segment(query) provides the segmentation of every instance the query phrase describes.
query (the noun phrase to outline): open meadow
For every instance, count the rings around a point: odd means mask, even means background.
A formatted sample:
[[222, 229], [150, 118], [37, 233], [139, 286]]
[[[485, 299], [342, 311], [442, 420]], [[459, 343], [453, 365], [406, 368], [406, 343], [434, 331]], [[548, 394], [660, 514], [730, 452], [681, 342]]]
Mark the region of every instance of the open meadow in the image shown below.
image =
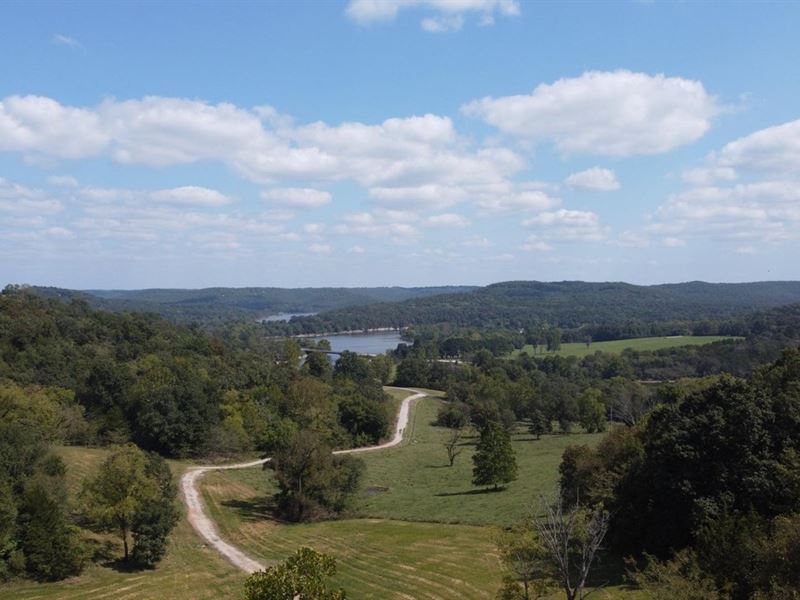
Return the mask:
[[[399, 447], [361, 455], [367, 465], [364, 487], [354, 509], [354, 518], [311, 524], [285, 524], [272, 519], [270, 509], [275, 488], [270, 471], [256, 468], [211, 473], [201, 481], [204, 501], [224, 537], [260, 560], [275, 561], [283, 559], [300, 546], [307, 545], [336, 556], [340, 570], [334, 580], [348, 591], [349, 598], [493, 598], [503, 574], [493, 541], [498, 527], [522, 520], [540, 495], [550, 495], [556, 490], [561, 453], [568, 443], [598, 443], [601, 434], [548, 435], [537, 441], [523, 431], [515, 435], [513, 442], [519, 466], [519, 479], [501, 492], [477, 490], [471, 484], [471, 456], [476, 439], [468, 436], [453, 468], [448, 467], [446, 455], [441, 443], [446, 431], [431, 425], [440, 401], [427, 397], [416, 404], [404, 441]], [[603, 599], [622, 598], [634, 600], [640, 596], [621, 582], [621, 569], [618, 560], [605, 559], [607, 564], [599, 570], [597, 584], [608, 584], [594, 596]], [[548, 598], [562, 597], [556, 592]]]
[[670, 348], [694, 345], [703, 345], [730, 339], [742, 339], [728, 336], [697, 336], [685, 335], [681, 336], [651, 337], [593, 342], [589, 344], [579, 342], [571, 343], [562, 343], [560, 349], [554, 352], [544, 351], [542, 347], [535, 348], [531, 345], [526, 345], [520, 350], [516, 350], [510, 355], [517, 356], [521, 353], [526, 353], [532, 356], [544, 356], [551, 355], [583, 357], [599, 352], [613, 353], [617, 354], [627, 349], [639, 351], [653, 351]]
[[[519, 465], [519, 479], [502, 492], [478, 491], [471, 486], [471, 457], [475, 438], [465, 438], [463, 451], [452, 468], [446, 466], [446, 455], [440, 444], [445, 430], [431, 426], [440, 400], [425, 397], [414, 407], [405, 440], [399, 447], [362, 455], [367, 465], [365, 483], [352, 518], [311, 524], [287, 524], [276, 521], [270, 513], [271, 497], [275, 491], [270, 472], [257, 468], [208, 473], [200, 483], [207, 512], [218, 525], [222, 537], [267, 564], [282, 560], [303, 545], [334, 555], [339, 566], [334, 582], [347, 590], [349, 599], [385, 598], [432, 599], [494, 598], [503, 574], [493, 541], [498, 526], [513, 523], [525, 515], [536, 496], [554, 492], [561, 453], [568, 443], [597, 443], [599, 435], [548, 435], [537, 441], [522, 431], [513, 437]], [[183, 599], [239, 598], [245, 576], [207, 547], [183, 518], [171, 536], [167, 557], [153, 570], [127, 572], [116, 568], [111, 562], [92, 565], [79, 577], [56, 583], [13, 583], [0, 588], [3, 599], [70, 599], [96, 598], [133, 600], [158, 598]], [[108, 451], [88, 448], [59, 448], [68, 466], [68, 482], [73, 499], [86, 475], [100, 463]], [[620, 584], [620, 569], [616, 560], [600, 571], [599, 583], [611, 582], [594, 596], [603, 599], [637, 599], [637, 593]], [[176, 478], [187, 468], [184, 461], [169, 461]], [[119, 544], [111, 535], [97, 538], [115, 547]], [[406, 393], [392, 390], [393, 401], [399, 403]], [[561, 598], [556, 591], [549, 598]]]
[[[447, 434], [447, 429], [433, 426], [440, 400], [433, 398], [424, 398], [416, 403], [402, 444], [397, 447], [359, 455], [367, 465], [363, 489], [353, 509], [356, 516], [428, 522], [507, 526], [521, 521], [542, 497], [550, 497], [556, 492], [558, 484], [558, 469], [564, 449], [571, 444], [597, 444], [604, 434], [544, 435], [538, 440], [522, 428], [511, 437], [519, 470], [517, 480], [498, 492], [472, 486], [472, 456], [478, 437], [475, 432], [467, 433], [460, 445], [462, 451], [452, 468], [448, 466], [447, 454], [442, 444]], [[264, 497], [276, 492], [270, 472], [256, 468], [225, 472], [225, 477], [248, 486]]]

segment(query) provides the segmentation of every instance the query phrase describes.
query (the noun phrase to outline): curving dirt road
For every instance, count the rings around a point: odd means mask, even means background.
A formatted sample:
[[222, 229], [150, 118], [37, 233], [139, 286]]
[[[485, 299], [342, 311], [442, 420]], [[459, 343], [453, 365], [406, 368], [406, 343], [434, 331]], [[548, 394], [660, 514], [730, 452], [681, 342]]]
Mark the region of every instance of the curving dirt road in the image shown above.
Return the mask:
[[[221, 539], [213, 522], [205, 512], [196, 483], [204, 473], [210, 471], [248, 468], [261, 465], [271, 459], [268, 458], [245, 463], [217, 466], [202, 466], [189, 468], [181, 478], [181, 487], [187, 507], [187, 519], [200, 536], [236, 567], [248, 573], [266, 569], [265, 565], [250, 557], [234, 546]], [[333, 454], [359, 453], [390, 448], [401, 443], [408, 423], [411, 403], [426, 396], [425, 393], [396, 387], [412, 393], [402, 401], [399, 411], [393, 439], [380, 445], [337, 451]]]

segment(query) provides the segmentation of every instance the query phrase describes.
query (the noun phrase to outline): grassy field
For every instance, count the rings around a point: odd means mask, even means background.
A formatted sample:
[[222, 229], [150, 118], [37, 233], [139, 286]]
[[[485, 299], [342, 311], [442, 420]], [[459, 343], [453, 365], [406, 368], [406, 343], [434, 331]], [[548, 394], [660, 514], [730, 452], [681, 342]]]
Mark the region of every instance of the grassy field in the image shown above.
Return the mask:
[[[486, 528], [452, 525], [448, 526], [377, 519], [353, 519], [310, 524], [289, 525], [278, 523], [271, 519], [265, 505], [267, 500], [258, 489], [250, 486], [231, 472], [218, 472], [207, 475], [201, 483], [205, 502], [223, 537], [248, 551], [251, 555], [267, 562], [281, 560], [303, 545], [334, 555], [339, 563], [335, 583], [346, 589], [350, 598], [488, 598], [499, 584], [498, 562], [491, 539], [491, 531]], [[266, 474], [254, 469], [249, 473], [265, 479]]]
[[603, 435], [547, 435], [536, 441], [528, 432], [515, 434], [512, 439], [519, 469], [518, 479], [500, 492], [488, 491], [472, 486], [472, 456], [477, 437], [466, 437], [462, 443], [462, 453], [457, 457], [453, 467], [449, 467], [446, 452], [441, 443], [448, 433], [442, 428], [432, 426], [440, 402], [432, 399], [424, 399], [419, 402], [411, 420], [406, 442], [402, 446], [377, 453], [362, 455], [367, 464], [366, 491], [357, 508], [363, 516], [456, 523], [509, 525], [520, 520], [541, 495], [551, 495], [557, 488], [558, 468], [565, 446], [576, 443], [596, 444]]
[[[565, 447], [570, 444], [596, 444], [604, 434], [545, 435], [538, 441], [526, 432], [518, 432], [512, 439], [519, 469], [518, 480], [499, 492], [472, 486], [472, 457], [477, 436], [467, 436], [462, 443], [462, 451], [452, 468], [448, 466], [446, 451], [441, 444], [447, 434], [446, 429], [432, 426], [439, 404], [435, 398], [426, 398], [419, 401], [412, 413], [405, 440], [399, 447], [360, 455], [367, 467], [363, 491], [354, 508], [356, 516], [363, 517], [480, 525], [510, 525], [522, 519], [541, 496], [549, 496], [557, 490], [558, 468]], [[246, 469], [226, 473], [226, 477], [249, 487], [262, 496], [268, 496], [275, 492], [269, 473], [256, 469]]]
[[[350, 599], [450, 599], [494, 597], [502, 576], [493, 542], [495, 528], [465, 523], [502, 524], [515, 521], [525, 512], [534, 496], [554, 490], [561, 451], [568, 442], [595, 443], [600, 436], [547, 436], [535, 442], [526, 433], [515, 436], [514, 443], [520, 465], [520, 479], [503, 492], [475, 493], [470, 483], [472, 439], [452, 469], [444, 466], [447, 457], [439, 444], [442, 431], [430, 425], [439, 402], [430, 398], [420, 401], [413, 412], [407, 439], [399, 448], [363, 455], [368, 467], [365, 490], [358, 502], [357, 515], [366, 517], [303, 525], [289, 525], [273, 521], [267, 507], [274, 489], [268, 474], [258, 468], [209, 473], [201, 482], [204, 500], [223, 537], [266, 563], [283, 559], [304, 544], [336, 556], [339, 568], [335, 582], [345, 588]], [[86, 598], [139, 600], [158, 598], [180, 600], [240, 597], [245, 576], [205, 546], [183, 518], [172, 536], [168, 556], [153, 571], [123, 572], [110, 565], [93, 565], [78, 578], [51, 584], [19, 582], [0, 587], [2, 599], [81, 599]], [[64, 448], [59, 450], [67, 463], [71, 491], [78, 491], [82, 480], [107, 454], [103, 449]], [[610, 563], [600, 579], [613, 583], [592, 596], [604, 600], [638, 600], [639, 596], [619, 584], [619, 564]], [[185, 469], [185, 462], [169, 462], [177, 477]], [[392, 391], [394, 402], [399, 402], [405, 393]], [[549, 600], [564, 596], [554, 592]]]
[[511, 356], [516, 356], [523, 352], [533, 356], [545, 356], [549, 354], [556, 354], [562, 356], [568, 356], [585, 357], [599, 351], [610, 353], [619, 353], [628, 348], [640, 351], [653, 351], [668, 348], [692, 345], [703, 345], [729, 339], [742, 339], [723, 336], [671, 336], [667, 337], [651, 337], [597, 342], [593, 342], [588, 346], [584, 343], [564, 343], [557, 352], [541, 352], [541, 346], [536, 354], [533, 345], [526, 345], [520, 350], [515, 350]]
[[[272, 561], [283, 559], [300, 546], [307, 545], [336, 556], [340, 568], [335, 581], [347, 590], [349, 598], [493, 598], [502, 576], [492, 539], [497, 526], [515, 522], [527, 513], [532, 501], [540, 494], [553, 493], [557, 482], [557, 468], [563, 448], [569, 443], [597, 443], [600, 435], [547, 436], [537, 441], [526, 434], [516, 435], [513, 442], [520, 467], [520, 479], [503, 492], [478, 492], [470, 485], [473, 438], [466, 440], [465, 450], [452, 469], [446, 466], [446, 455], [440, 444], [443, 430], [430, 426], [439, 404], [434, 398], [418, 401], [404, 442], [400, 447], [361, 456], [367, 464], [365, 488], [355, 510], [362, 518], [312, 524], [295, 525], [275, 522], [270, 515], [270, 499], [275, 490], [270, 473], [259, 468], [211, 473], [201, 482], [205, 501], [223, 536], [261, 560]], [[620, 583], [620, 562], [610, 561], [598, 581], [612, 583], [592, 596], [602, 599], [636, 600], [640, 596]], [[564, 597], [555, 591], [549, 598]]]

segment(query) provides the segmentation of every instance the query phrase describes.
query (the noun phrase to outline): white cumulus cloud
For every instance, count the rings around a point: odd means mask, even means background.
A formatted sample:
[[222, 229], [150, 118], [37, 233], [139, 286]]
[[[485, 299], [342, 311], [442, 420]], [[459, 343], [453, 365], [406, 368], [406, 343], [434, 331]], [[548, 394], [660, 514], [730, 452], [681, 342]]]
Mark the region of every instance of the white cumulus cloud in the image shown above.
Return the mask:
[[572, 174], [566, 178], [564, 182], [569, 188], [588, 191], [614, 191], [620, 189], [620, 184], [613, 170], [597, 167], [592, 168]]
[[152, 193], [151, 196], [155, 201], [168, 204], [202, 206], [222, 206], [233, 202], [232, 198], [212, 189], [196, 186], [185, 186], [169, 189], [159, 190]]
[[[212, 104], [198, 100], [152, 96], [121, 101], [109, 99], [94, 107], [69, 107], [50, 98], [35, 96], [11, 96], [0, 101], [0, 151], [21, 153], [27, 162], [43, 164], [56, 159], [108, 157], [118, 163], [162, 167], [211, 161], [220, 163], [251, 181], [273, 186], [285, 181], [335, 182], [349, 180], [369, 189], [371, 196], [380, 202], [436, 202], [440, 208], [464, 198], [466, 187], [500, 185], [525, 167], [525, 160], [511, 149], [495, 146], [482, 147], [459, 135], [450, 118], [430, 114], [388, 119], [376, 124], [349, 122], [333, 125], [317, 122], [296, 126], [289, 116], [279, 115], [269, 107], [244, 108], [228, 103]], [[321, 196], [304, 195], [306, 202], [321, 202]]]
[[502, 185], [496, 192], [489, 191], [480, 195], [476, 201], [476, 205], [485, 213], [503, 213], [519, 211], [543, 211], [557, 207], [560, 203], [560, 199], [553, 196], [542, 190], [527, 190], [518, 186], [514, 188]]
[[404, 243], [419, 236], [419, 230], [409, 222], [393, 221], [385, 216], [366, 212], [346, 214], [340, 217], [341, 222], [334, 227], [335, 233], [342, 235], [351, 235], [386, 238], [396, 243]]
[[719, 153], [718, 162], [720, 166], [763, 171], [788, 172], [800, 172], [800, 119], [783, 124], [760, 130], [725, 145]]
[[717, 100], [707, 92], [700, 81], [620, 70], [611, 72], [590, 71], [576, 78], [563, 78], [551, 84], [541, 84], [530, 94], [476, 100], [462, 107], [465, 113], [482, 119], [508, 134], [532, 140], [552, 140], [561, 153], [574, 153], [617, 156], [646, 155], [662, 153], [697, 140], [707, 132], [713, 119], [721, 110]]
[[529, 236], [526, 240], [519, 248], [528, 252], [549, 252], [553, 250], [553, 246], [542, 239], [537, 235], [534, 234]]
[[110, 141], [109, 133], [103, 128], [100, 116], [94, 111], [90, 109], [67, 107], [49, 98], [38, 96], [10, 96], [0, 101], [0, 151], [12, 151], [26, 153], [39, 153], [67, 159], [77, 159], [96, 155], [106, 148]]
[[437, 209], [451, 206], [458, 203], [466, 198], [467, 192], [461, 187], [436, 184], [427, 184], [418, 186], [380, 187], [370, 188], [368, 192], [370, 198], [384, 205], [395, 205]]
[[311, 188], [283, 188], [264, 191], [261, 194], [261, 198], [271, 203], [299, 208], [317, 208], [325, 205], [331, 203], [331, 194], [328, 192]]
[[478, 13], [479, 23], [484, 26], [494, 24], [494, 14], [505, 16], [516, 16], [520, 14], [519, 2], [515, 0], [350, 0], [345, 12], [350, 19], [362, 25], [366, 25], [378, 22], [386, 22], [394, 20], [402, 9], [416, 8], [433, 12], [434, 16], [424, 17], [420, 23], [423, 30], [433, 33], [458, 30], [463, 26], [466, 13]]
[[62, 211], [64, 207], [60, 201], [49, 196], [44, 192], [5, 180], [0, 177], [0, 212], [6, 215], [30, 217], [39, 217], [53, 215]]
[[672, 195], [657, 209], [655, 221], [647, 227], [650, 231], [678, 238], [688, 237], [727, 240], [750, 239], [773, 241], [800, 237], [800, 180], [770, 180], [729, 186], [709, 186], [693, 188], [681, 193]]

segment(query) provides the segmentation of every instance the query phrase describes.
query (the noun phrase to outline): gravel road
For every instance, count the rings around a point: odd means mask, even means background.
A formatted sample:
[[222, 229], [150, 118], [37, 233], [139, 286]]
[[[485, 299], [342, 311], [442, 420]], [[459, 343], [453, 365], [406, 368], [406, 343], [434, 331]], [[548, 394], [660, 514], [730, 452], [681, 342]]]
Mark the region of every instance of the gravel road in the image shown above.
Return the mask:
[[[206, 513], [197, 486], [198, 480], [207, 472], [211, 471], [249, 468], [261, 465], [270, 460], [269, 458], [243, 463], [218, 466], [201, 466], [189, 468], [181, 478], [181, 487], [184, 500], [187, 506], [187, 520], [203, 539], [236, 567], [248, 573], [266, 569], [265, 565], [252, 558], [234, 546], [221, 539], [214, 523]], [[399, 411], [394, 434], [391, 440], [379, 445], [336, 451], [335, 454], [360, 453], [390, 448], [401, 443], [409, 419], [410, 405], [427, 394], [413, 390], [405, 390], [412, 393], [402, 401]]]

